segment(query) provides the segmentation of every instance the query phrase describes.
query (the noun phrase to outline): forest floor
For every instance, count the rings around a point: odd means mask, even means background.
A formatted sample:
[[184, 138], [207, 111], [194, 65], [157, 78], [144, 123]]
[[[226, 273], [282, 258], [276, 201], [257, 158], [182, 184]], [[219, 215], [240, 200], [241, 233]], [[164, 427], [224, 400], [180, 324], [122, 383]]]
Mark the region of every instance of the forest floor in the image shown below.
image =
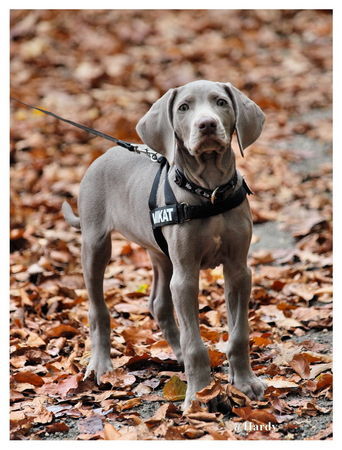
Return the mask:
[[[145, 111], [167, 89], [198, 78], [232, 82], [263, 108], [268, 120], [260, 139], [247, 151], [244, 160], [237, 154], [237, 165], [255, 194], [249, 197], [255, 226], [248, 261], [254, 275], [249, 317], [252, 368], [268, 386], [263, 401], [252, 401], [229, 384], [225, 348], [229, 337], [224, 302], [222, 268], [201, 271], [199, 309], [201, 335], [209, 351], [214, 380], [208, 390], [197, 395], [202, 404], [196, 404], [186, 416], [179, 409], [186, 387], [184, 374], [146, 307], [152, 279], [151, 265], [145, 250], [114, 232], [112, 257], [105, 274], [104, 292], [111, 315], [112, 358], [115, 371], [103, 376], [101, 386], [82, 378], [90, 353], [87, 294], [84, 285], [80, 260], [81, 233], [69, 228], [59, 211], [63, 199], [69, 199], [75, 210], [80, 181], [90, 163], [108, 148], [106, 142], [90, 138], [82, 132], [13, 103], [11, 130], [11, 439], [228, 439], [332, 439], [332, 241], [331, 68], [331, 15], [323, 11], [131, 11], [12, 11], [11, 26], [11, 95], [126, 140], [138, 141], [133, 127]], [[233, 406], [229, 413], [210, 412], [202, 405], [218, 395], [225, 395]]]

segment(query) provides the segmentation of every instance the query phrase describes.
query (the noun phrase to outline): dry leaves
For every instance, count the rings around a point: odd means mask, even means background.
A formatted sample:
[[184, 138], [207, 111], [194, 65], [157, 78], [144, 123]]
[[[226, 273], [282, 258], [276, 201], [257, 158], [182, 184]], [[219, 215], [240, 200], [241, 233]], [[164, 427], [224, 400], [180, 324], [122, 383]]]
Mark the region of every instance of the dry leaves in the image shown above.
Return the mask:
[[[82, 378], [90, 355], [87, 295], [80, 265], [80, 234], [69, 228], [59, 212], [62, 201], [69, 197], [76, 204], [80, 181], [88, 165], [108, 148], [108, 143], [13, 103], [11, 129], [11, 305], [11, 439], [45, 439], [54, 433], [80, 440], [168, 439], [225, 440], [256, 439], [295, 439], [304, 435], [299, 420], [329, 415], [332, 392], [332, 364], [327, 335], [332, 326], [332, 300], [331, 165], [327, 162], [308, 172], [305, 165], [319, 158], [315, 145], [331, 148], [331, 120], [325, 113], [331, 104], [331, 13], [321, 10], [181, 10], [121, 11], [13, 10], [11, 14], [11, 81], [12, 95], [123, 139], [136, 141], [135, 124], [148, 108], [167, 89], [200, 78], [232, 82], [262, 107], [268, 119], [262, 135], [243, 160], [237, 154], [237, 165], [255, 193], [250, 202], [255, 224], [276, 224], [293, 239], [293, 246], [258, 249], [250, 253], [249, 262], [253, 269], [253, 286], [249, 318], [252, 367], [267, 385], [265, 399], [256, 403], [228, 383], [226, 351], [228, 339], [222, 269], [202, 271], [199, 299], [201, 335], [209, 352], [214, 378], [212, 383], [197, 394], [198, 398], [188, 416], [178, 409], [187, 389], [184, 374], [147, 308], [152, 282], [152, 268], [145, 250], [114, 233], [112, 258], [105, 272], [104, 293], [110, 310], [113, 371], [103, 376], [101, 386]], [[209, 411], [211, 405], [224, 399], [233, 408], [229, 414]], [[329, 439], [333, 431], [328, 423], [326, 429], [311, 433], [313, 439]], [[306, 145], [297, 144], [297, 138], [305, 139]], [[260, 240], [255, 228], [253, 242]], [[269, 430], [260, 427], [272, 424]]]

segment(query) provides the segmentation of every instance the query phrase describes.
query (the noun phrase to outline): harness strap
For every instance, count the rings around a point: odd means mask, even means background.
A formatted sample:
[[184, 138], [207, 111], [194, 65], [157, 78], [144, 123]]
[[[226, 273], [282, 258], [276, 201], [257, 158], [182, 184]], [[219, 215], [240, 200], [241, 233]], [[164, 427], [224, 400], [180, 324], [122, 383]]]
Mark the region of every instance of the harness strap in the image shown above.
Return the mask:
[[[152, 225], [154, 237], [159, 246], [165, 255], [169, 257], [168, 246], [167, 242], [164, 236], [160, 227], [153, 227], [152, 212], [156, 209], [157, 205], [157, 193], [161, 175], [164, 167], [166, 167], [166, 176], [169, 168], [166, 158], [160, 158], [160, 162], [159, 167], [153, 182], [150, 194], [148, 203], [151, 215]], [[164, 188], [165, 194], [165, 199], [168, 194], [168, 200], [176, 201], [172, 190], [170, 186], [168, 191], [165, 184]], [[169, 191], [169, 189], [173, 195], [171, 196]]]
[[[213, 204], [197, 205], [189, 205], [185, 203], [178, 203], [176, 198], [169, 183], [168, 176], [169, 165], [165, 158], [161, 162], [153, 183], [148, 203], [150, 211], [150, 215], [154, 237], [162, 251], [169, 257], [168, 244], [162, 232], [162, 227], [167, 225], [180, 224], [190, 220], [214, 216], [230, 210], [240, 205], [248, 195], [253, 194], [244, 179], [239, 189], [233, 194], [224, 200]], [[166, 167], [164, 186], [165, 206], [157, 207], [157, 193], [162, 171]]]
[[182, 212], [180, 215], [184, 222], [193, 219], [205, 218], [220, 214], [224, 212], [228, 211], [238, 206], [242, 203], [246, 196], [246, 195], [252, 193], [243, 179], [242, 184], [238, 190], [231, 196], [224, 200], [218, 203], [205, 205], [194, 205], [180, 204]]

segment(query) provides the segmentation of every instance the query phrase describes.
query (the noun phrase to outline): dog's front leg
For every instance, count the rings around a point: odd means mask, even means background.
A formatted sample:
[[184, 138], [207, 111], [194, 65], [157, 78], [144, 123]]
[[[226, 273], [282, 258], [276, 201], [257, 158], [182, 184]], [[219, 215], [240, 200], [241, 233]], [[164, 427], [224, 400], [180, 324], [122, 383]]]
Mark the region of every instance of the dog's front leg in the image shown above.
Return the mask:
[[228, 264], [224, 264], [225, 291], [226, 303], [228, 315], [229, 335], [227, 354], [229, 362], [230, 381], [240, 390], [253, 399], [260, 399], [264, 391], [264, 384], [256, 376], [253, 372], [250, 364], [249, 351], [249, 338], [248, 307], [250, 298], [251, 286], [251, 271], [246, 265]]
[[187, 409], [196, 396], [196, 392], [210, 383], [210, 364], [208, 352], [201, 339], [199, 327], [198, 308], [199, 269], [191, 271], [187, 268], [191, 265], [181, 265], [178, 261], [176, 265], [174, 262], [174, 269], [170, 285], [174, 304], [179, 324], [180, 332], [180, 342], [184, 363], [185, 371], [187, 379], [187, 391], [185, 400], [183, 406], [183, 410]]

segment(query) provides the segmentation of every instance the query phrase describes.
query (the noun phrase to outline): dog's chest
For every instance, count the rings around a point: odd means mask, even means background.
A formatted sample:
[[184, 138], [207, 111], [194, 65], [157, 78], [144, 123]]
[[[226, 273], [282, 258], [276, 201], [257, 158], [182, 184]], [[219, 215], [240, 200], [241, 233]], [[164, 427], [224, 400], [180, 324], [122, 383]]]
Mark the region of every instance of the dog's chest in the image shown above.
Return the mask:
[[208, 219], [207, 226], [203, 227], [199, 244], [201, 244], [202, 249], [201, 268], [214, 268], [224, 262], [226, 256], [227, 250], [227, 238], [225, 222], [221, 216]]

